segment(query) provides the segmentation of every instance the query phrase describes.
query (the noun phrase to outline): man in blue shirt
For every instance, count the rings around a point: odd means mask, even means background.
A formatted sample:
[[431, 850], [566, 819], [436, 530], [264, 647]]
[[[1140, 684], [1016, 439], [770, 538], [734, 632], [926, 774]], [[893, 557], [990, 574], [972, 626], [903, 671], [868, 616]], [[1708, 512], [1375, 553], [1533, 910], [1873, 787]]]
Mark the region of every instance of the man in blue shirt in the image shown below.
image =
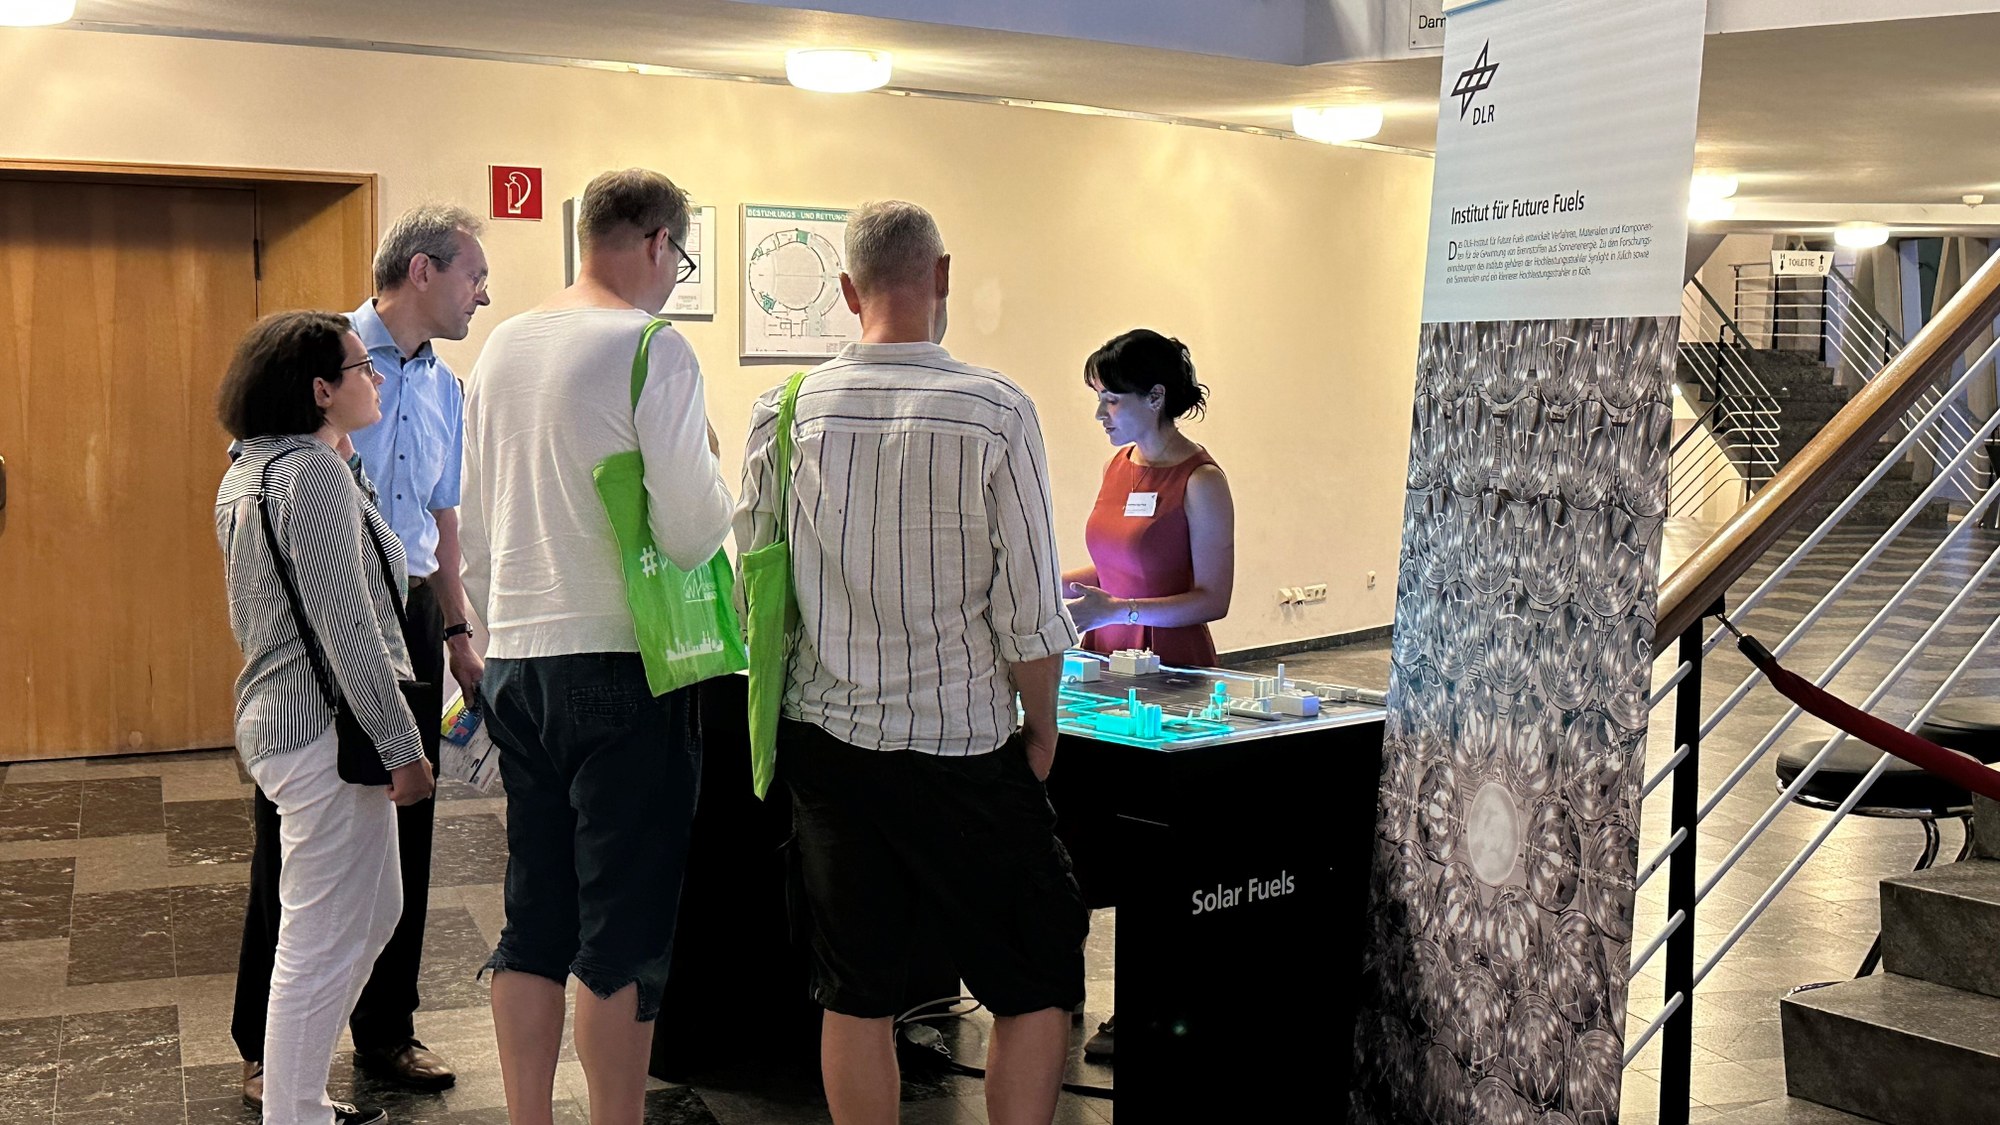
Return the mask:
[[[458, 515], [463, 437], [462, 385], [433, 350], [433, 339], [464, 340], [476, 310], [490, 303], [480, 221], [463, 207], [436, 204], [417, 207], [400, 217], [382, 239], [373, 265], [376, 295], [349, 316], [379, 375], [382, 419], [351, 437], [380, 509], [408, 556], [407, 642], [416, 680], [432, 685], [416, 716], [433, 768], [437, 763], [446, 667], [469, 697], [483, 676], [483, 660], [475, 647], [461, 578]], [[455, 1084], [453, 1070], [415, 1038], [413, 1023], [428, 895], [435, 802], [428, 800], [397, 810], [404, 909], [397, 930], [375, 964], [350, 1020], [357, 1066], [407, 1087], [436, 1090]], [[245, 1061], [245, 1100], [260, 1103], [265, 1010], [280, 909], [278, 898], [279, 847], [277, 809], [257, 794], [257, 840], [232, 1032]]]

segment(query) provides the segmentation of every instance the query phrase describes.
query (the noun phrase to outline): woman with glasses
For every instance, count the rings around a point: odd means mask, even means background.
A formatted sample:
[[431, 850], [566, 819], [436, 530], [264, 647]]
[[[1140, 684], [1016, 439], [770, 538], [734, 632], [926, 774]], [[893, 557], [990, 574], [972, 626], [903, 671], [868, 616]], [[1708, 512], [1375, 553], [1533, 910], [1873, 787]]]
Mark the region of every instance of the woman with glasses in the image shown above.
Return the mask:
[[[386, 1121], [386, 1114], [332, 1101], [325, 1092], [332, 1055], [372, 963], [392, 934], [402, 909], [394, 809], [430, 796], [434, 780], [399, 682], [410, 674], [399, 622], [405, 570], [401, 544], [360, 488], [341, 452], [349, 434], [380, 419], [379, 376], [345, 317], [323, 312], [291, 312], [264, 318], [246, 334], [222, 383], [217, 414], [241, 448], [218, 488], [215, 517], [229, 591], [231, 627], [247, 662], [237, 684], [236, 743], [252, 778], [281, 811], [280, 927], [263, 1051], [263, 1118], [267, 1125], [366, 1125]], [[344, 782], [337, 758], [335, 699], [342, 701], [388, 771], [387, 787]]]
[[[1084, 381], [1096, 396], [1096, 418], [1117, 450], [1108, 464], [1084, 533], [1092, 564], [1063, 574], [1068, 607], [1086, 650], [1105, 653], [1126, 649], [1151, 649], [1165, 666], [1212, 667], [1218, 660], [1208, 624], [1227, 615], [1234, 577], [1233, 504], [1227, 479], [1206, 450], [1179, 430], [1182, 417], [1201, 417], [1208, 392], [1196, 379], [1190, 352], [1181, 342], [1148, 329], [1135, 329], [1106, 342], [1084, 364]], [[1086, 1043], [1086, 1054], [1102, 1061], [1113, 1057], [1115, 1015]]]

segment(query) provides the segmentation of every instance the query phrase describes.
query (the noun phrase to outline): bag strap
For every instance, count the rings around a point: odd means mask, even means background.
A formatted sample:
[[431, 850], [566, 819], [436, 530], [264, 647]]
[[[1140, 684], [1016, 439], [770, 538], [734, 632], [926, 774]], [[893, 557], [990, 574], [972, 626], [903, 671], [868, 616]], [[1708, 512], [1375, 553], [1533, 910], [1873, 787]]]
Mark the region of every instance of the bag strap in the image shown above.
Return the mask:
[[636, 411], [649, 370], [649, 352], [651, 339], [658, 331], [672, 323], [662, 318], [653, 318], [645, 327], [633, 359], [630, 376], [630, 395], [632, 408]]
[[[268, 550], [277, 573], [310, 665], [327, 707], [337, 710], [338, 697], [315, 632], [307, 617], [286, 556], [279, 547], [267, 501], [271, 469], [277, 462], [299, 450], [295, 448], [283, 451], [268, 460], [262, 470], [258, 494], [258, 508]], [[363, 516], [363, 524], [375, 549], [382, 571], [387, 592], [401, 627], [406, 635], [408, 631], [406, 612], [385, 551], [373, 528]]]
[[775, 543], [785, 542], [787, 538], [788, 508], [790, 481], [790, 464], [794, 441], [793, 432], [796, 400], [807, 372], [802, 370], [793, 374], [782, 397], [776, 422], [774, 462], [777, 482], [777, 501], [775, 509]]

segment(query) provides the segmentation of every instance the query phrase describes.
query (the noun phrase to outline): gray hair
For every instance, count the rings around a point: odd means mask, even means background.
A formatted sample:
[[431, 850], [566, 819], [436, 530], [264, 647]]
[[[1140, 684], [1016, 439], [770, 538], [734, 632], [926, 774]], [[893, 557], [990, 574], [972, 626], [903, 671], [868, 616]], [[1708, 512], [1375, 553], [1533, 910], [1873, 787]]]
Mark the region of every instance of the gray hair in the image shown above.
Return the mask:
[[427, 256], [439, 267], [448, 267], [460, 250], [455, 234], [462, 232], [476, 239], [483, 231], [484, 225], [469, 209], [453, 204], [431, 203], [412, 208], [398, 218], [381, 240], [373, 264], [375, 290], [379, 293], [395, 289], [407, 280], [409, 264], [418, 253]]
[[923, 207], [897, 199], [864, 204], [849, 215], [845, 234], [846, 268], [857, 289], [864, 291], [892, 288], [925, 280], [945, 253], [942, 236], [933, 218]]
[[602, 245], [607, 238], [626, 228], [644, 237], [664, 228], [681, 244], [685, 244], [690, 218], [689, 195], [663, 174], [639, 167], [601, 173], [587, 184], [579, 210], [579, 242], [586, 251]]

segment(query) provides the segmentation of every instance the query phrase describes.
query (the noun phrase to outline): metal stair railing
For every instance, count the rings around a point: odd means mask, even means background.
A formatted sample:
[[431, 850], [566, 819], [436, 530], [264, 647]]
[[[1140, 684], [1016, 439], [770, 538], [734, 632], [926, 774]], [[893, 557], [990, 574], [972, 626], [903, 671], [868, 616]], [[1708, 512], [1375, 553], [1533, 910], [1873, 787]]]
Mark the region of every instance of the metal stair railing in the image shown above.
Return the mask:
[[[1842, 361], [1865, 382], [1873, 379], [1884, 364], [1906, 345], [1902, 337], [1859, 297], [1851, 280], [1835, 268], [1825, 278], [1824, 295], [1829, 314], [1829, 348], [1836, 348]], [[1926, 390], [1903, 423], [1911, 426], [1919, 413], [1940, 401], [1950, 402], [1941, 421], [1940, 438], [1923, 445], [1933, 465], [1944, 463], [1943, 448], [1949, 441], [1967, 438], [1976, 430], [1976, 424], [1959, 399], [1948, 397], [1938, 385]], [[1982, 480], [1990, 479], [1991, 462], [1987, 451], [1982, 449], [1952, 479], [1959, 496], [1970, 499]]]
[[[1763, 680], [1755, 670], [1706, 713], [1702, 680], [1723, 631], [1706, 636], [1704, 621], [1779, 539], [1805, 529], [1800, 520], [1837, 476], [1868, 457], [1879, 438], [1903, 425], [1892, 450], [1739, 601], [1727, 607], [1735, 621], [1785, 635], [1773, 651], [1805, 657], [1802, 641], [1838, 654], [1814, 680], [1824, 686], [1846, 671], [1842, 694], [1867, 695], [1862, 709], [1882, 712], [1914, 729], [1977, 667], [1991, 664], [1986, 650], [2000, 639], [2000, 536], [1977, 525], [1982, 514], [2000, 502], [2000, 484], [1977, 492], [1970, 514], [1943, 531], [1918, 527], [1916, 520], [2000, 428], [2000, 415], [1965, 432], [1957, 429], [1950, 410], [1973, 380], [1991, 377], [1996, 347], [1969, 354], [1968, 345], [2000, 310], [2000, 256], [1996, 258], [1820, 432], [1764, 489], [1662, 584], [1657, 639], [1677, 644], [1679, 663], [1648, 698], [1655, 711], [1672, 701], [1671, 737], [1646, 758], [1641, 793], [1649, 801], [1667, 786], [1668, 816], [1641, 833], [1664, 835], [1634, 877], [1635, 895], [1664, 870], [1666, 891], [1642, 895], [1628, 980], [1636, 980], [1658, 958], [1662, 992], [1658, 1011], [1630, 1013], [1627, 1066], [1659, 1040], [1659, 1122], [1683, 1125], [1689, 1120], [1696, 1005], [1703, 985], [1773, 905], [1860, 802], [1888, 762], [1882, 757], [1789, 858], [1761, 854], [1758, 845], [1787, 847], [1767, 830], [1841, 745], [1839, 736], [1824, 745], [1746, 826], [1739, 816], [1715, 818], [1726, 797], [1746, 780], [1801, 714], [1795, 706], [1773, 725], [1738, 707]], [[1881, 486], [1895, 462], [1928, 444], [1944, 450], [1939, 473], [1886, 529], [1848, 527], [1859, 504]], [[1892, 591], [1863, 623], [1860, 613], [1831, 611], [1865, 579]], [[1830, 567], [1817, 556], [1831, 544], [1859, 552], [1821, 597], [1800, 599]], [[1853, 686], [1855, 657], [1873, 645], [1895, 659], [1876, 683]], [[1718, 899], [1716, 890], [1757, 870], [1778, 872], [1759, 886]], [[1731, 763], [1720, 784], [1702, 790], [1703, 746], [1710, 761]], [[1735, 838], [1718, 861], [1701, 855], [1715, 837]], [[1751, 902], [1717, 921], [1717, 911], [1739, 894]], [[1809, 561], [1816, 565], [1810, 580], [1798, 570]], [[1754, 854], [1762, 867], [1740, 866]]]
[[[1905, 346], [1903, 338], [1857, 296], [1852, 281], [1836, 269], [1822, 277], [1775, 277], [1768, 262], [1735, 265], [1734, 302], [1739, 318], [1750, 323], [1752, 338], [1760, 334], [1765, 349], [1812, 354], [1834, 370], [1851, 372], [1865, 385]], [[1949, 461], [1953, 443], [1972, 433], [1976, 425], [1963, 407], [1953, 402], [1935, 435], [1928, 434], [1920, 444], [1921, 455], [1935, 472]], [[1968, 464], [1951, 474], [1952, 497], [1969, 500], [1991, 469], [1983, 448]], [[1920, 396], [1903, 422], [1906, 428], [1943, 395], [1935, 385]]]
[[[1745, 499], [1778, 471], [1781, 404], [1745, 358], [1742, 331], [1697, 278], [1684, 289], [1678, 378], [1696, 388], [1706, 403], [1696, 423], [1675, 445], [1670, 470], [1670, 514], [1687, 516], [1720, 492], [1731, 487], [1740, 488]], [[1689, 439], [1699, 431], [1710, 435], [1713, 445]]]

